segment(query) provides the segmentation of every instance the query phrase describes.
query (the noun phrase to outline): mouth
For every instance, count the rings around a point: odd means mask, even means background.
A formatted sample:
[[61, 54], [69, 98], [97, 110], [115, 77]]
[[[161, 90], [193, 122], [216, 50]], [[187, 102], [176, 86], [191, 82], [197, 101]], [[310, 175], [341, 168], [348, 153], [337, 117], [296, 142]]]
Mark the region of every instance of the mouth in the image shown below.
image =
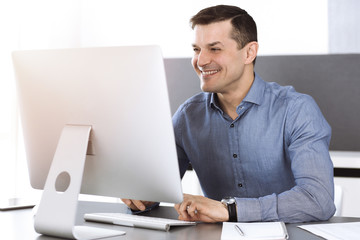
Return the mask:
[[216, 70], [213, 70], [201, 71], [201, 73], [203, 77], [207, 77], [215, 74], [221, 71], [220, 70], [220, 69]]

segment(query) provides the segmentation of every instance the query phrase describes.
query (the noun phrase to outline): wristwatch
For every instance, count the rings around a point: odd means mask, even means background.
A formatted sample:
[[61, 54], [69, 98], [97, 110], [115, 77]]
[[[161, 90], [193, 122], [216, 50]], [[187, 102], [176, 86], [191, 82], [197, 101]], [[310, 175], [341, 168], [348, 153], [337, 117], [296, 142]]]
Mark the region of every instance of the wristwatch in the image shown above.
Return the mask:
[[222, 199], [221, 202], [225, 207], [227, 207], [229, 214], [229, 222], [237, 222], [237, 214], [236, 201], [234, 197], [226, 197]]

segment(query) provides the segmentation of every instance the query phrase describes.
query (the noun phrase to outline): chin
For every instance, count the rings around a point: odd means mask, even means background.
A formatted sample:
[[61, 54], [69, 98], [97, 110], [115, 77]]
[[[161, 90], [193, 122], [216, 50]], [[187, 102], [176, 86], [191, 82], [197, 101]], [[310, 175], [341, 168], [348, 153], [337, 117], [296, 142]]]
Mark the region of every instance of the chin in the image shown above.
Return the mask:
[[216, 92], [214, 88], [210, 87], [211, 86], [202, 85], [201, 88], [202, 91], [205, 92], [210, 92], [211, 93]]

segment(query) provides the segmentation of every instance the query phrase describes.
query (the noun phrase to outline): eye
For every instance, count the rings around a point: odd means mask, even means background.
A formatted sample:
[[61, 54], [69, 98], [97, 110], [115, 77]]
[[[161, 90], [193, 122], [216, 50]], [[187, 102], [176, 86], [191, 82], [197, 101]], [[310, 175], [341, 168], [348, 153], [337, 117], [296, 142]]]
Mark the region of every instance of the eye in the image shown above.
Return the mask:
[[213, 52], [217, 52], [222, 50], [219, 48], [211, 48], [212, 53]]
[[193, 51], [196, 53], [200, 52], [200, 49], [196, 47], [195, 48], [194, 46]]

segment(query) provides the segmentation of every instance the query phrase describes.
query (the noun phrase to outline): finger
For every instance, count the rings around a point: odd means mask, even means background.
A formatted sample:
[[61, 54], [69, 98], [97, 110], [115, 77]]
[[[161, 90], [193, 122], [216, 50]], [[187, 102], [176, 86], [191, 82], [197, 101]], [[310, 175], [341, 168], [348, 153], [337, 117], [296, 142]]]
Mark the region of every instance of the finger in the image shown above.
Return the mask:
[[152, 201], [142, 201], [142, 203], [146, 206], [154, 205], [156, 203]]
[[129, 208], [136, 211], [141, 210], [133, 203], [138, 200], [126, 199], [121, 199]]
[[195, 204], [191, 204], [191, 205], [187, 207], [187, 211], [188, 215], [190, 215], [191, 218], [194, 218], [196, 216], [197, 212], [197, 210]]
[[179, 207], [180, 209], [180, 204], [175, 204], [174, 207], [178, 214], [180, 214]]
[[142, 211], [146, 209], [146, 207], [142, 201], [140, 200], [132, 200], [132, 203], [137, 209]]
[[129, 207], [132, 205], [132, 201], [129, 199], [121, 199], [123, 203], [127, 205]]
[[191, 204], [187, 202], [183, 202], [180, 206], [179, 209], [178, 214], [179, 212], [179, 219], [186, 220], [190, 219], [191, 218], [189, 214], [188, 213], [187, 208], [188, 210], [188, 205]]
[[191, 199], [192, 195], [186, 194], [184, 194], [183, 201], [183, 202], [177, 204], [176, 203], [174, 207], [177, 212], [179, 215], [179, 219], [184, 220], [188, 220], [192, 217], [188, 214], [187, 209], [188, 211], [188, 206], [191, 205], [192, 201]]

